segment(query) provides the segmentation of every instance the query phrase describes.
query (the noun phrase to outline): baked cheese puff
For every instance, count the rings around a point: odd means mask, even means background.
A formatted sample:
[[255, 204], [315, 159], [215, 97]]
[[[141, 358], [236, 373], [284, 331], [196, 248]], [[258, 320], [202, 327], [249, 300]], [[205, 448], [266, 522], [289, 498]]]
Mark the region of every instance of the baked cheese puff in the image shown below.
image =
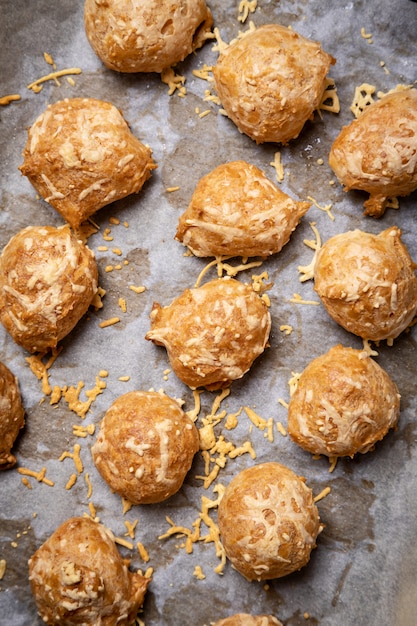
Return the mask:
[[354, 189], [369, 193], [369, 199], [364, 202], [365, 214], [379, 218], [384, 212], [389, 199], [399, 196], [407, 196], [417, 188], [417, 89], [406, 89], [387, 94], [382, 99], [367, 106], [359, 117], [343, 128], [331, 148], [328, 162], [346, 191]]
[[407, 247], [401, 240], [401, 230], [393, 226], [376, 235], [358, 230], [350, 231], [336, 235], [327, 240], [318, 252], [314, 267], [314, 287], [329, 315], [346, 330], [367, 340], [377, 341], [386, 339], [390, 342], [409, 326], [417, 311], [417, 278], [415, 272], [417, 266], [411, 258]]
[[214, 84], [222, 104], [228, 116], [240, 130], [258, 143], [275, 142], [285, 144], [299, 135], [307, 120], [312, 119], [314, 111], [320, 106], [326, 86], [326, 77], [335, 59], [329, 54], [323, 51], [320, 44], [308, 39], [285, 27], [278, 24], [268, 24], [258, 28], [243, 37], [234, 41], [222, 51], [216, 64], [213, 68]]
[[288, 411], [288, 431], [291, 439], [304, 449], [312, 453], [332, 457], [353, 456], [358, 453], [365, 453], [374, 449], [376, 442], [382, 439], [397, 424], [400, 410], [400, 396], [395, 384], [383, 368], [364, 351], [338, 345], [330, 349], [327, 353], [312, 360], [301, 374], [295, 390], [290, 399]]
[[108, 68], [121, 72], [159, 72], [181, 61], [204, 44], [207, 38], [211, 38], [212, 15], [204, 0], [182, 0], [178, 2], [174, 0], [137, 0], [133, 2], [126, 0], [86, 0], [84, 9], [85, 29], [87, 37], [95, 53]]
[[72, 517], [60, 525], [38, 549], [29, 560], [29, 579], [32, 592], [39, 613], [44, 623], [50, 626], [75, 626], [83, 624], [114, 626], [133, 626], [136, 622], [137, 613], [143, 604], [147, 589], [151, 579], [129, 571], [125, 561], [118, 552], [112, 532], [104, 526], [88, 517]]
[[165, 347], [173, 370], [180, 380], [192, 388], [204, 387], [211, 390], [227, 387], [235, 380], [241, 378], [250, 368], [257, 357], [263, 353], [268, 341], [271, 324], [271, 319], [267, 305], [253, 289], [251, 285], [242, 283], [234, 279], [220, 278], [208, 282], [197, 288], [187, 289], [167, 306], [163, 307], [158, 303], [154, 303], [151, 315], [151, 328], [145, 338]]
[[199, 448], [199, 438], [197, 429], [191, 420], [180, 407], [177, 401], [159, 392], [132, 391], [116, 399], [104, 416], [96, 441], [91, 449], [93, 460], [98, 470], [111, 489], [133, 504], [145, 504], [161, 502], [172, 496], [180, 489], [191, 466], [195, 454]]
[[312, 203], [295, 201], [273, 184], [258, 167], [241, 160], [222, 164], [200, 179], [192, 196], [189, 206], [179, 219], [176, 238], [191, 250], [198, 257], [215, 256], [236, 256], [249, 257], [258, 256], [265, 257], [280, 251], [289, 240], [300, 220]]
[[74, 235], [69, 226], [66, 225], [58, 228], [45, 226], [31, 226], [25, 228], [12, 237], [0, 255], [0, 320], [15, 342], [30, 352], [45, 351], [56, 346], [75, 326], [88, 309], [97, 291], [98, 272], [94, 253]]
[[278, 619], [271, 615], [253, 615], [245, 613], [239, 613], [220, 620], [214, 623], [213, 626], [283, 626], [282, 623]]
[[248, 580], [268, 580], [282, 577], [301, 569], [309, 562], [312, 549], [316, 547], [316, 539], [322, 528], [312, 492], [304, 480], [287, 467], [277, 462], [269, 462], [248, 467], [235, 476], [227, 487], [218, 507], [218, 522], [221, 540], [228, 558], [234, 568]]
[[20, 392], [18, 380], [4, 363], [0, 362], [0, 470], [8, 469], [14, 466], [16, 462], [16, 458], [11, 451], [14, 443], [20, 431], [23, 427], [25, 423], [25, 413]]
[[92, 98], [74, 98], [60, 101], [48, 106], [29, 129], [27, 142], [23, 153], [24, 161], [19, 169], [26, 176], [43, 199], [56, 209], [74, 229], [100, 208], [129, 195], [140, 191], [156, 165], [153, 160], [151, 150], [134, 136], [119, 110], [110, 103]]

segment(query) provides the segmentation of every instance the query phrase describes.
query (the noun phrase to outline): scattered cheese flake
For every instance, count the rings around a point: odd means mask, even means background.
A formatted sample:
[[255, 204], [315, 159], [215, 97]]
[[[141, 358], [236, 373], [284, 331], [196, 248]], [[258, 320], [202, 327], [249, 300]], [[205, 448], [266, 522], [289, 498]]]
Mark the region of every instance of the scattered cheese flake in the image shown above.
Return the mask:
[[103, 252], [107, 251], [109, 250], [108, 246], [104, 246], [104, 245], [102, 246], [98, 246], [97, 249], [98, 251]]
[[13, 102], [18, 101], [22, 98], [19, 94], [11, 94], [1, 97], [0, 98], [0, 106], [6, 106]]
[[18, 473], [24, 476], [34, 477], [38, 482], [42, 482], [49, 486], [54, 486], [55, 483], [45, 477], [46, 471], [46, 467], [44, 467], [38, 472], [29, 469], [24, 467], [17, 468]]
[[319, 501], [325, 497], [331, 492], [331, 488], [328, 486], [322, 490], [318, 495], [314, 497], [314, 502], [318, 502]]
[[194, 570], [193, 575], [199, 580], [204, 580], [206, 577], [202, 570], [201, 566], [197, 565]]
[[121, 256], [122, 254], [122, 250], [119, 248], [114, 247], [113, 249], [112, 247], [112, 253], [116, 254], [117, 256]]
[[231, 430], [237, 427], [238, 423], [237, 417], [242, 413], [243, 407], [240, 407], [240, 408], [237, 412], [228, 414], [225, 421], [224, 426], [227, 430]]
[[144, 286], [137, 286], [131, 285], [130, 284], [129, 289], [135, 293], [139, 294], [143, 293], [146, 289], [146, 287]]
[[124, 376], [121, 376], [117, 379], [121, 382], [128, 382], [130, 380], [130, 376], [126, 376], [128, 375]]
[[120, 219], [118, 217], [112, 216], [109, 219], [110, 224], [115, 225], [120, 225]]
[[0, 559], [0, 580], [2, 580], [4, 576], [6, 571], [7, 563], [5, 559]]
[[332, 473], [334, 470], [337, 464], [338, 458], [337, 456], [333, 457], [329, 457], [330, 466], [329, 469], [329, 473]]
[[23, 476], [21, 480], [21, 481], [27, 488], [31, 490], [32, 488], [32, 486], [27, 477]]
[[284, 179], [284, 170], [283, 165], [281, 161], [281, 152], [277, 151], [279, 152], [275, 152], [274, 157], [274, 161], [269, 164], [274, 167], [276, 171], [276, 177], [278, 182], [282, 182]]
[[257, 7], [257, 0], [241, 0], [239, 5], [239, 9], [238, 21], [244, 23], [247, 19], [250, 13], [254, 13]]
[[41, 91], [43, 83], [52, 80], [56, 81], [58, 78], [69, 75], [73, 74], [78, 75], [76, 74], [81, 74], [82, 70], [79, 68], [69, 68], [67, 69], [59, 70], [42, 77], [27, 85], [27, 88], [31, 90], [35, 93], [39, 93]]
[[56, 69], [56, 65], [52, 57], [49, 53], [45, 52], [44, 51], [43, 56], [45, 61], [55, 69]]
[[298, 304], [315, 305], [319, 305], [320, 303], [316, 301], [310, 300], [304, 300], [300, 294], [296, 293], [294, 293], [292, 298], [290, 298], [290, 302]]
[[127, 304], [125, 299], [121, 297], [119, 297], [118, 302], [118, 304], [121, 309], [123, 313], [126, 313], [127, 309]]
[[175, 93], [176, 90], [178, 90], [178, 95], [183, 98], [186, 94], [186, 89], [184, 85], [186, 79], [183, 75], [176, 74], [172, 67], [169, 67], [161, 72], [161, 79], [163, 83], [167, 84], [169, 88], [168, 95], [170, 96]]
[[133, 522], [132, 523], [127, 520], [124, 523], [127, 529], [127, 533], [125, 533], [125, 536], [129, 536], [132, 539], [136, 538], [135, 537], [135, 530], [138, 523], [138, 521], [137, 519]]
[[290, 325], [280, 325], [279, 330], [285, 334], [285, 335], [289, 335], [292, 333], [293, 329], [294, 328]]
[[77, 476], [74, 472], [70, 477], [65, 487], [66, 490], [70, 490], [74, 484], [75, 484], [77, 479]]
[[113, 265], [108, 265], [106, 266], [104, 271], [107, 273], [109, 273], [113, 271], [114, 267]]
[[193, 394], [194, 402], [195, 404], [194, 409], [191, 410], [186, 412], [187, 417], [190, 419], [194, 422], [196, 421], [200, 412], [201, 406], [201, 402], [200, 397], [203, 391], [199, 390], [193, 390]]
[[326, 77], [325, 82], [325, 87], [321, 101], [318, 108], [319, 112], [323, 110], [333, 113], [340, 113], [340, 102], [337, 93], [337, 89], [334, 81], [331, 77]]
[[290, 388], [290, 396], [292, 396], [295, 391], [296, 390], [301, 373], [291, 372], [291, 377], [288, 382], [288, 384]]
[[91, 498], [93, 489], [89, 474], [88, 471], [85, 475], [85, 483], [86, 481], [88, 491], [87, 492], [87, 499], [89, 499]]
[[368, 106], [374, 102], [374, 98], [372, 97], [376, 90], [376, 87], [367, 83], [363, 83], [355, 88], [354, 97], [350, 109], [356, 118], [358, 118], [367, 106]]
[[120, 322], [120, 318], [118, 317], [113, 317], [99, 323], [99, 327], [102, 328], [106, 328], [110, 326], [114, 325]]
[[113, 237], [111, 235], [111, 229], [109, 228], [105, 228], [103, 232], [103, 238], [104, 240], [109, 242], [113, 241]]
[[[283, 436], [287, 436], [287, 432], [285, 428], [281, 422], [279, 420], [276, 424], [278, 432]], [[288, 408], [288, 405], [287, 406]]]
[[367, 33], [365, 28], [363, 26], [360, 31], [362, 38], [366, 39], [369, 44], [371, 44], [373, 43], [372, 39], [372, 35], [371, 33]]
[[136, 546], [140, 556], [142, 560], [146, 563], [147, 563], [150, 559], [148, 552], [145, 547], [141, 542], [137, 542]]
[[198, 116], [201, 119], [205, 117], [211, 113], [212, 112], [211, 109], [206, 109], [206, 110], [199, 113]]
[[93, 307], [97, 310], [103, 308], [103, 304], [102, 299], [106, 293], [106, 292], [103, 288], [99, 287], [91, 303]]
[[96, 510], [96, 509], [93, 503], [89, 501], [88, 508], [89, 506], [90, 516], [93, 520], [98, 521]]
[[365, 339], [363, 339], [363, 349], [365, 353], [369, 356], [373, 357], [374, 356], [378, 356], [378, 352], [372, 349], [371, 344], [370, 346], [369, 340]]
[[173, 187], [169, 187], [165, 190], [169, 193], [170, 193], [180, 190], [180, 186], [171, 186]]
[[69, 84], [74, 87], [76, 83], [75, 84], [75, 80], [70, 76], [67, 76], [66, 79], [68, 83]]
[[68, 451], [64, 451], [59, 458], [59, 461], [62, 461], [67, 458], [71, 458], [79, 475], [83, 472], [83, 464], [80, 455], [81, 446], [79, 444], [75, 444], [73, 448], [73, 452], [72, 453]]
[[202, 68], [198, 69], [192, 71], [192, 74], [198, 78], [208, 81], [209, 81], [213, 80], [211, 74], [213, 67], [208, 65], [204, 64]]
[[306, 198], [313, 203], [317, 208], [325, 212], [333, 222], [335, 218], [334, 216], [331, 212], [332, 204], [325, 205], [323, 206], [318, 203], [313, 197], [309, 196]]
[[312, 260], [309, 265], [303, 266], [299, 266], [298, 269], [299, 273], [301, 274], [299, 278], [300, 282], [304, 282], [313, 278], [314, 278], [314, 268], [316, 260], [317, 254], [321, 247], [321, 239], [319, 231], [316, 227], [314, 222], [311, 222], [310, 225], [315, 235], [315, 240], [309, 240], [305, 239], [303, 242], [304, 244], [315, 251]]
[[129, 501], [126, 498], [122, 497], [122, 508], [123, 514], [125, 514], [132, 508], [133, 504]]
[[47, 353], [39, 353], [25, 358], [26, 362], [28, 363], [31, 370], [38, 379], [42, 381], [42, 390], [45, 395], [51, 395], [52, 390], [49, 384], [49, 377], [48, 372], [63, 348], [53, 348], [50, 356], [46, 363], [42, 362]]

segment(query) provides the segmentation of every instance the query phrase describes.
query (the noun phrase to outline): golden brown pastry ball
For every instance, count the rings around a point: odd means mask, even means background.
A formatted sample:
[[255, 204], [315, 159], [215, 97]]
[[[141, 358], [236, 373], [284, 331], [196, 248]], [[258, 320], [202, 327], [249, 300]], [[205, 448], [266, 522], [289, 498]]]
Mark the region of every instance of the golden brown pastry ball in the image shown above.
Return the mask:
[[357, 453], [365, 453], [374, 448], [375, 443], [383, 438], [390, 429], [395, 427], [399, 418], [400, 398], [397, 387], [386, 372], [363, 350], [358, 350], [337, 345], [325, 354], [314, 359], [302, 372], [295, 391], [291, 397], [288, 412], [288, 432], [293, 441], [312, 454], [321, 454], [332, 457], [347, 456], [353, 457]]
[[150, 149], [139, 141], [132, 133], [119, 110], [110, 103], [91, 98], [75, 98], [63, 100], [49, 106], [37, 119], [28, 131], [28, 140], [23, 153], [24, 161], [20, 169], [44, 200], [54, 207], [74, 229], [100, 208], [140, 190], [151, 175], [151, 171], [157, 167], [152, 158]]
[[240, 39], [236, 40], [223, 50], [213, 70], [215, 87], [227, 115], [241, 131], [259, 143], [270, 142], [287, 143], [298, 136], [307, 120], [311, 119], [314, 111], [320, 105], [326, 85], [326, 76], [335, 59], [321, 49], [320, 44], [310, 40], [283, 26], [276, 24], [268, 24], [260, 27]]
[[17, 376], [16, 378], [4, 363], [0, 362], [0, 470], [10, 469], [16, 463], [16, 459], [11, 452], [14, 443], [21, 428], [23, 428], [25, 421], [24, 417], [25, 413], [22, 401]]
[[130, 626], [134, 624], [137, 613], [142, 605], [150, 579], [128, 570], [116, 547], [112, 533], [109, 529], [87, 517], [75, 517], [69, 519], [60, 526], [55, 531], [34, 554], [29, 561], [29, 578], [32, 591], [40, 616], [46, 624], [53, 626], [73, 626], [85, 624], [108, 626]]
[[316, 546], [316, 537], [322, 529], [317, 508], [314, 502], [312, 492], [303, 479], [285, 466], [275, 462], [269, 462], [247, 468], [234, 477], [228, 486], [218, 508], [218, 521], [221, 538], [226, 554], [235, 569], [249, 580], [264, 580], [282, 577], [300, 569], [308, 563], [312, 549]]
[[364, 204], [365, 209], [364, 213], [378, 218], [384, 213], [388, 198], [408, 195], [417, 188], [417, 89], [407, 89], [388, 94], [380, 100], [366, 107], [360, 117], [344, 127], [332, 145], [329, 157], [329, 164], [346, 191], [353, 189], [363, 190], [371, 195]]
[[155, 392], [135, 391], [126, 394], [116, 399], [104, 416], [97, 439], [91, 450], [95, 465], [112, 490], [134, 504], [144, 504], [160, 502], [175, 494], [180, 488], [192, 464], [193, 458], [199, 447], [198, 432], [194, 424], [180, 407], [177, 401], [161, 393]]
[[1, 253], [0, 260], [0, 321], [16, 342], [30, 352], [44, 351], [57, 346], [58, 342], [68, 334], [86, 312], [97, 290], [98, 273], [94, 254], [88, 247], [78, 240], [67, 225], [58, 228], [43, 226], [34, 226], [25, 228], [12, 237]]
[[376, 341], [394, 339], [409, 325], [417, 311], [417, 278], [415, 274], [416, 265], [412, 260], [406, 246], [401, 242], [401, 231], [396, 227], [391, 227], [376, 235], [355, 230], [333, 236], [319, 249], [314, 268], [315, 289], [328, 313], [333, 319], [348, 331], [365, 339]]
[[264, 350], [268, 341], [271, 324], [270, 314], [265, 303], [249, 284], [244, 284], [234, 279], [220, 278], [211, 281], [197, 288], [187, 289], [169, 305], [164, 307], [155, 302], [151, 315], [151, 330], [146, 334], [146, 338], [166, 348], [171, 365], [175, 373], [184, 383], [192, 388], [203, 387], [213, 390], [229, 386], [233, 380], [241, 378], [250, 368], [253, 362]]
[[259, 615], [255, 616], [250, 614], [243, 613], [239, 613], [226, 618], [221, 620], [214, 623], [213, 626], [282, 626], [282, 623], [272, 615]]
[[132, 2], [125, 0], [86, 0], [84, 14], [86, 35], [94, 51], [105, 65], [110, 69], [122, 72], [159, 72], [179, 62], [201, 46], [210, 35], [213, 18], [204, 0], [184, 0], [180, 2], [173, 0], [136, 0]]
[[235, 161], [218, 166], [199, 181], [187, 209], [180, 217], [176, 235], [176, 239], [184, 244], [197, 256], [240, 256], [245, 257], [266, 256], [279, 252], [289, 239], [302, 217], [312, 204], [308, 202], [296, 202], [270, 181], [260, 169], [244, 161]]

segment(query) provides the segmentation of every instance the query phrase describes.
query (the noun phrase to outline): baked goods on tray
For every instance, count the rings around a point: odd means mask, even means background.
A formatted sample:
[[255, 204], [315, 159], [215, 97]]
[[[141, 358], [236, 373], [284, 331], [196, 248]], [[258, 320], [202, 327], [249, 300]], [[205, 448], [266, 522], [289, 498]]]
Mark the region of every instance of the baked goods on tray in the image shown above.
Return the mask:
[[282, 626], [282, 623], [272, 615], [253, 615], [245, 613], [238, 613], [216, 622], [211, 626]]
[[325, 354], [313, 359], [306, 367], [298, 380], [296, 389], [290, 399], [288, 411], [288, 432], [292, 440], [312, 454], [322, 454], [330, 457], [353, 456], [357, 453], [365, 453], [373, 449], [377, 441], [381, 440], [397, 424], [400, 410], [400, 397], [397, 387], [385, 370], [364, 351], [336, 345]]
[[40, 615], [45, 623], [49, 625], [73, 626], [83, 624], [93, 624], [109, 626], [131, 626], [135, 624], [138, 611], [142, 605], [150, 580], [138, 573], [130, 572], [118, 551], [111, 530], [87, 517], [73, 517], [62, 523], [46, 541], [37, 550], [29, 560], [29, 578], [32, 592]]
[[243, 37], [234, 41], [222, 51], [216, 64], [213, 68], [214, 84], [222, 104], [228, 116], [240, 130], [258, 143], [275, 142], [285, 144], [299, 135], [306, 122], [311, 118], [321, 102], [326, 86], [326, 77], [335, 59], [329, 54], [323, 51], [320, 44], [304, 37], [290, 29], [278, 24], [268, 24], [259, 27]]
[[159, 72], [183, 60], [190, 54], [203, 45], [210, 34], [213, 18], [205, 0], [183, 0], [179, 2], [172, 0], [137, 0], [130, 2], [123, 0], [85, 0], [84, 11], [85, 31], [90, 44], [103, 63], [110, 69], [122, 72]]
[[221, 278], [212, 280], [197, 288], [187, 289], [172, 301], [170, 305], [163, 307], [158, 303], [154, 303], [151, 315], [151, 327], [145, 338], [165, 347], [173, 370], [180, 380], [192, 388], [203, 387], [213, 390], [229, 386], [233, 381], [242, 377], [250, 368], [255, 360], [264, 350], [268, 341], [271, 324], [270, 314], [266, 304], [250, 285], [233, 279]]
[[377, 217], [383, 215], [388, 200], [394, 197], [408, 195], [417, 188], [417, 89], [406, 89], [386, 94], [382, 99], [367, 106], [359, 117], [343, 128], [332, 145], [329, 156], [329, 163], [346, 192], [353, 189], [362, 190], [370, 194], [369, 199], [364, 202], [365, 214]]
[[0, 362], [0, 470], [9, 469], [15, 465], [16, 459], [11, 450], [21, 428], [23, 428], [25, 421], [25, 411], [23, 405], [17, 378], [4, 363]]
[[271, 182], [259, 168], [243, 160], [239, 160], [220, 165], [199, 180], [188, 207], [180, 217], [176, 234], [176, 239], [184, 244], [197, 256], [238, 256], [247, 257], [258, 256], [265, 257], [280, 251], [289, 240], [300, 220], [312, 203], [295, 201]]
[[221, 539], [227, 556], [234, 568], [249, 580], [265, 580], [283, 577], [302, 568], [308, 563], [312, 549], [316, 547], [316, 539], [322, 528], [312, 492], [303, 479], [286, 466], [276, 462], [268, 462], [246, 468], [234, 477], [226, 488], [218, 509], [218, 521]]
[[187, 473], [191, 467], [194, 456], [199, 448], [199, 438], [197, 429], [194, 424], [181, 408], [177, 401], [159, 392], [132, 391], [117, 398], [106, 413], [101, 423], [97, 438], [91, 450], [96, 467], [111, 489], [133, 504], [146, 504], [164, 501], [180, 489]]
[[326, 241], [318, 252], [314, 267], [314, 287], [329, 315], [346, 330], [365, 339], [376, 341], [385, 339], [392, 340], [408, 327], [417, 311], [417, 278], [415, 272], [417, 266], [411, 258], [407, 247], [401, 240], [401, 230], [393, 225], [376, 235], [358, 230], [337, 234]]
[[49, 226], [32, 226], [24, 228], [12, 237], [0, 255], [0, 321], [16, 342], [30, 352], [45, 351], [56, 346], [75, 326], [88, 309], [97, 290], [98, 273], [94, 253], [76, 237], [68, 225], [57, 228]]
[[28, 130], [28, 139], [23, 153], [24, 159], [20, 169], [43, 199], [56, 209], [74, 229], [100, 208], [122, 198], [140, 191], [156, 165], [153, 160], [151, 149], [134, 136], [121, 113], [113, 104], [93, 98], [73, 98], [59, 101], [48, 106]]

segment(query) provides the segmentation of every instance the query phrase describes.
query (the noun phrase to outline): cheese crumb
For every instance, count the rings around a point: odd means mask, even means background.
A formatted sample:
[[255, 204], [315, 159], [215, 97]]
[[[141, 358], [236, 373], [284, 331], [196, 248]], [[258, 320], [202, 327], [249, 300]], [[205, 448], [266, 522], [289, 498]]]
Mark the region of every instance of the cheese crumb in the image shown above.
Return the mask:
[[202, 570], [201, 566], [197, 565], [194, 570], [193, 575], [199, 580], [204, 580], [206, 577]]
[[330, 487], [326, 487], [316, 496], [314, 497], [314, 501], [315, 503], [319, 501], [325, 497], [331, 492], [331, 488]]
[[4, 96], [0, 97], [0, 106], [6, 106], [13, 102], [18, 101], [22, 98], [19, 94], [11, 94]]
[[377, 91], [375, 86], [367, 83], [362, 83], [361, 85], [356, 87], [352, 103], [350, 107], [351, 112], [354, 114], [355, 118], [358, 118], [367, 106], [368, 106], [374, 102], [373, 94]]
[[178, 96], [183, 97], [187, 94], [184, 84], [186, 79], [183, 75], [176, 74], [172, 67], [169, 67], [161, 72], [161, 79], [163, 83], [167, 84], [169, 88], [168, 95], [173, 95], [178, 89]]
[[0, 559], [0, 580], [2, 580], [4, 576], [6, 571], [7, 563], [5, 559]]
[[142, 560], [146, 563], [150, 560], [150, 557], [148, 552], [145, 547], [141, 542], [137, 542], [136, 546], [140, 556]]
[[135, 537], [135, 530], [137, 526], [138, 522], [138, 518], [131, 523], [127, 519], [124, 523], [127, 529], [127, 531], [124, 536], [128, 536], [132, 539], [136, 538]]
[[120, 322], [120, 318], [118, 317], [112, 317], [99, 323], [99, 327], [102, 328], [106, 328], [110, 326], [114, 325]]
[[274, 161], [269, 164], [274, 167], [276, 171], [276, 177], [278, 182], [282, 182], [284, 179], [284, 170], [283, 165], [281, 161], [281, 154], [279, 151], [274, 153]]

